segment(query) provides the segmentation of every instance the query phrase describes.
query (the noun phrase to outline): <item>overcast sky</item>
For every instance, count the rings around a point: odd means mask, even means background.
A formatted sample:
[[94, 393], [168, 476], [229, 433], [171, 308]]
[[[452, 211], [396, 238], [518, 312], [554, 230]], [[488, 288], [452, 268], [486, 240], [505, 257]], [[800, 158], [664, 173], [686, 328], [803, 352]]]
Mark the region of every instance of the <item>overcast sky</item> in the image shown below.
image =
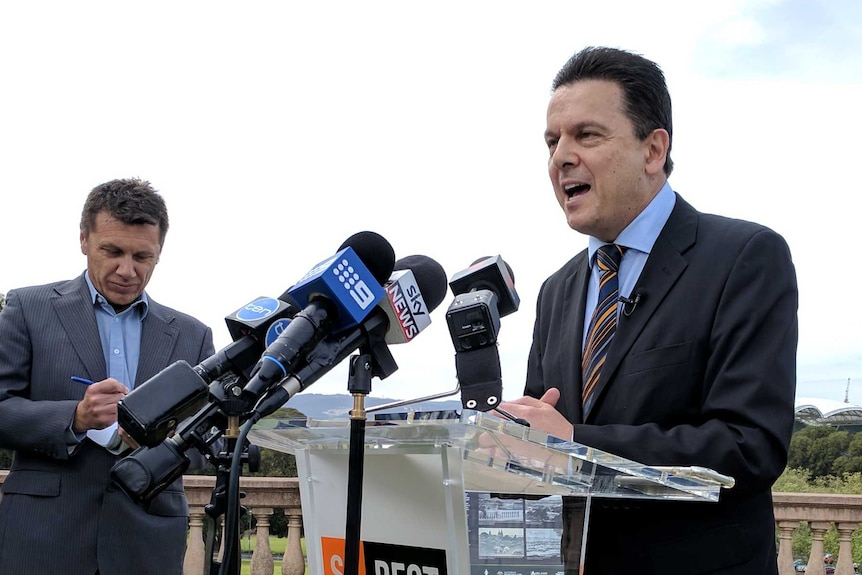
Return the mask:
[[[490, 1], [246, 2], [201, 1], [97, 2], [0, 2], [0, 246], [0, 291], [77, 276], [86, 266], [77, 241], [80, 210], [90, 188], [116, 177], [140, 177], [151, 181], [168, 203], [172, 226], [148, 292], [158, 302], [192, 313], [213, 328], [217, 349], [231, 342], [223, 318], [257, 296], [277, 296], [355, 232], [371, 229], [391, 242], [398, 258], [421, 253], [441, 262], [449, 277], [481, 256], [501, 254], [514, 271], [521, 308], [503, 319], [500, 340], [505, 399], [521, 396], [538, 289], [542, 281], [587, 245], [587, 238], [569, 229], [548, 181], [543, 133], [551, 79], [570, 55], [589, 44], [628, 48], [658, 62], [665, 72], [674, 103], [673, 188], [699, 210], [757, 221], [778, 230], [791, 245], [800, 287], [797, 396], [843, 400], [849, 379], [849, 401], [862, 404], [862, 302], [858, 302], [859, 165], [862, 160], [862, 4], [856, 0], [677, 2]], [[388, 379], [374, 382], [372, 396], [413, 398], [455, 388], [454, 352], [444, 320], [451, 293], [432, 315], [433, 324], [412, 343], [391, 348], [400, 369]], [[347, 393], [345, 364], [315, 384], [309, 392]]]

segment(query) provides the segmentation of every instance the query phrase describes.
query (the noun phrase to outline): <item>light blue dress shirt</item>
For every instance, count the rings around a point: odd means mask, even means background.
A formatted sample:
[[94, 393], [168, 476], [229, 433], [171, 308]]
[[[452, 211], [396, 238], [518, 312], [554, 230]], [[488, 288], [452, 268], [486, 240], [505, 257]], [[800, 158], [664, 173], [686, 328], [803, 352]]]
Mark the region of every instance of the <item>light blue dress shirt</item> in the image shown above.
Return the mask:
[[[619, 234], [613, 243], [627, 247], [620, 265], [619, 276], [619, 292], [621, 296], [629, 298], [634, 290], [641, 273], [658, 236], [666, 223], [675, 205], [676, 195], [666, 181], [658, 194], [636, 218]], [[596, 262], [596, 250], [607, 243], [590, 236], [588, 248], [591, 270], [587, 294], [585, 313], [585, 323], [583, 333], [582, 349], [585, 344], [593, 311], [597, 304], [600, 274]], [[619, 314], [623, 306], [618, 306], [617, 313]]]
[[[140, 352], [142, 322], [148, 312], [148, 299], [146, 293], [142, 293], [141, 297], [129, 307], [118, 314], [103, 295], [98, 292], [91, 281], [89, 274], [85, 272], [85, 278], [88, 285], [96, 319], [108, 377], [118, 380], [131, 390], [134, 386]], [[76, 443], [82, 441], [85, 435], [115, 454], [124, 449], [115, 424], [102, 430], [90, 430], [85, 434], [75, 434]]]
[[131, 390], [134, 386], [140, 351], [142, 322], [148, 311], [148, 299], [145, 291], [139, 299], [122, 312], [117, 313], [103, 296], [97, 291], [89, 278], [89, 274], [85, 274], [93, 303], [108, 376], [116, 379], [124, 384]]

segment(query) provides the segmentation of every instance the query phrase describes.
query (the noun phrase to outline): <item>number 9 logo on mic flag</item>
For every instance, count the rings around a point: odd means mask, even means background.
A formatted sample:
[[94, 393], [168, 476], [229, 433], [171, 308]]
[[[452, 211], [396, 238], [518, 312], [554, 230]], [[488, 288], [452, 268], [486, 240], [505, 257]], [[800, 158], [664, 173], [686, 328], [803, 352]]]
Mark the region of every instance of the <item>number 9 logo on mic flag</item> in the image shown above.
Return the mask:
[[385, 292], [373, 275], [350, 246], [318, 264], [295, 285], [288, 292], [303, 308], [315, 295], [323, 295], [332, 300], [338, 309], [338, 314], [333, 327], [334, 333], [357, 325], [368, 315], [377, 303], [385, 297]]

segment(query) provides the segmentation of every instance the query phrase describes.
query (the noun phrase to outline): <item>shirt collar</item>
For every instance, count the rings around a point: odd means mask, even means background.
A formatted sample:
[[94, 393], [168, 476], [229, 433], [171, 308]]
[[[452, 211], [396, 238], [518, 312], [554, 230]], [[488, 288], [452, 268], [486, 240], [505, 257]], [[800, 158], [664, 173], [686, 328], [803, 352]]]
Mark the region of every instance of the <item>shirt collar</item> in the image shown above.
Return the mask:
[[[623, 229], [613, 243], [648, 254], [649, 254], [661, 230], [667, 221], [675, 205], [676, 196], [667, 180], [660, 191], [630, 224]], [[608, 243], [591, 236], [589, 238], [588, 253], [591, 264], [594, 260], [595, 254], [599, 247]]]
[[[84, 275], [90, 294], [90, 300], [93, 305], [100, 305], [104, 303], [105, 305], [110, 306], [104, 296], [97, 291], [90, 278], [87, 270]], [[149, 303], [147, 293], [144, 291], [141, 295], [128, 309], [136, 308], [140, 308], [140, 317], [142, 321], [147, 316]]]

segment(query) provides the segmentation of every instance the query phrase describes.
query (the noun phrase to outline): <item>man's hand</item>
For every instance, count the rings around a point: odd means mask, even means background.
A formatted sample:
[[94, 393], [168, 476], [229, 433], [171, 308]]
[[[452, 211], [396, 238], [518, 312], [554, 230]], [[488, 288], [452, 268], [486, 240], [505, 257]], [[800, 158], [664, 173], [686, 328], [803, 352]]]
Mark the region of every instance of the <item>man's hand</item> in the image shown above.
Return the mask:
[[501, 403], [499, 407], [514, 416], [524, 419], [529, 422], [531, 427], [535, 428], [555, 437], [568, 441], [572, 440], [573, 432], [573, 426], [554, 408], [560, 397], [560, 391], [556, 388], [551, 388], [539, 399], [527, 396], [508, 402]]
[[129, 393], [128, 388], [113, 377], [88, 385], [83, 399], [77, 405], [72, 428], [75, 433], [83, 433], [91, 429], [103, 429], [117, 422], [118, 416], [117, 403]]

